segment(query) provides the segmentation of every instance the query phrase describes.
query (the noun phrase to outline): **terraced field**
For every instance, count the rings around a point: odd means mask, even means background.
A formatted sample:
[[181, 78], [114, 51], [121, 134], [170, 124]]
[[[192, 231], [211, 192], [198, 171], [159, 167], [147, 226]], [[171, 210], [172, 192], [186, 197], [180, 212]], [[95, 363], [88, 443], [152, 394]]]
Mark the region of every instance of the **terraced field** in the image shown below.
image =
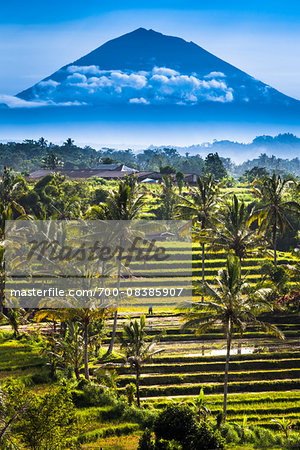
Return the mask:
[[[239, 422], [247, 414], [249, 423], [258, 424], [273, 428], [272, 418], [284, 417], [300, 422], [300, 362], [299, 317], [286, 317], [278, 315], [275, 320], [286, 336], [284, 343], [263, 333], [251, 331], [245, 336], [235, 338], [230, 366], [228, 409], [228, 421]], [[172, 316], [151, 317], [151, 327], [148, 331], [149, 337], [162, 332], [162, 338], [159, 346], [166, 350], [153, 363], [145, 365], [141, 379], [141, 393], [144, 403], [149, 403], [157, 408], [161, 408], [172, 400], [178, 402], [188, 402], [197, 395], [203, 386], [212, 414], [221, 411], [225, 360], [225, 343], [221, 330], [196, 338], [193, 334], [181, 334], [180, 325], [180, 315]], [[119, 390], [122, 394], [126, 385], [134, 380], [129, 367], [121, 367], [119, 371]], [[295, 323], [284, 323], [284, 320], [292, 321]]]
[[[201, 250], [199, 244], [193, 244], [192, 249], [192, 259], [189, 249], [184, 242], [180, 243], [176, 243], [176, 247], [170, 242], [164, 242], [163, 246], [167, 248], [172, 257], [170, 264], [170, 271], [168, 274], [168, 262], [161, 263], [154, 261], [143, 264], [131, 263], [130, 269], [135, 277], [134, 286], [138, 288], [164, 288], [169, 289], [174, 287], [184, 289], [179, 297], [167, 295], [158, 297], [156, 296], [151, 299], [151, 304], [155, 312], [173, 312], [177, 305], [183, 301], [191, 300], [190, 294], [192, 289], [194, 302], [200, 299], [197, 293], [197, 283], [201, 280], [202, 270]], [[226, 253], [222, 252], [216, 253], [207, 252], [205, 262], [205, 279], [209, 284], [213, 285], [219, 271], [225, 264]], [[261, 280], [260, 268], [264, 262], [269, 261], [266, 257], [249, 256], [242, 261], [242, 275], [246, 275], [249, 282], [254, 284]], [[120, 312], [127, 312], [146, 313], [149, 305], [149, 299], [140, 296], [133, 298], [128, 298], [123, 300], [120, 306]], [[290, 253], [278, 252], [278, 264], [295, 264], [296, 260]], [[132, 286], [132, 282], [123, 280], [122, 285], [124, 288]], [[290, 287], [295, 287], [296, 283], [292, 277], [289, 283]]]

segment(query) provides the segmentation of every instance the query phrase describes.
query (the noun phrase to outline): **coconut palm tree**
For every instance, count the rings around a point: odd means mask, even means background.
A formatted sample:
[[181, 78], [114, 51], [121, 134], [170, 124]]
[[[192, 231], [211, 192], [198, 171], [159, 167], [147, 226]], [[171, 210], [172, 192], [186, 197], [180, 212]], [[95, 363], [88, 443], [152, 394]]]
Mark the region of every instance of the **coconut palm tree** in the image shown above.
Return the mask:
[[65, 301], [65, 308], [53, 309], [45, 309], [37, 311], [35, 315], [35, 320], [39, 322], [46, 319], [56, 321], [60, 321], [61, 323], [68, 324], [69, 332], [69, 341], [73, 336], [76, 337], [76, 342], [79, 342], [78, 334], [82, 342], [84, 368], [84, 372], [86, 380], [90, 381], [89, 366], [89, 361], [88, 350], [90, 342], [90, 330], [94, 324], [104, 319], [108, 313], [106, 309], [93, 308], [92, 303], [90, 308], [75, 308], [74, 309], [74, 304], [69, 306], [73, 306], [68, 308], [68, 303]]
[[63, 161], [59, 159], [55, 152], [51, 151], [48, 151], [46, 155], [41, 159], [41, 168], [51, 170], [62, 169], [64, 165]]
[[221, 324], [224, 328], [227, 344], [225, 369], [224, 378], [224, 398], [223, 409], [224, 413], [223, 420], [226, 421], [227, 402], [228, 382], [229, 364], [232, 340], [236, 331], [242, 333], [248, 325], [253, 325], [259, 327], [276, 336], [283, 339], [284, 337], [282, 333], [276, 326], [258, 319], [258, 315], [265, 311], [271, 311], [274, 307], [265, 299], [270, 291], [260, 286], [250, 287], [245, 278], [241, 278], [241, 266], [239, 258], [233, 254], [229, 254], [227, 258], [226, 269], [220, 270], [216, 281], [217, 287], [209, 286], [206, 282], [202, 285], [201, 290], [209, 299], [208, 301], [196, 303], [189, 303], [187, 306], [183, 305], [182, 308], [189, 308], [184, 318], [185, 322], [183, 328], [195, 329], [197, 334], [201, 334], [210, 329]]
[[4, 167], [4, 169], [1, 175], [0, 182], [0, 198], [3, 205], [4, 209], [8, 209], [9, 204], [11, 208], [16, 206], [20, 208], [17, 202], [21, 195], [28, 190], [28, 188], [24, 178], [19, 175], [15, 175], [11, 168]]
[[178, 201], [178, 197], [175, 192], [175, 187], [174, 182], [170, 176], [165, 173], [162, 177], [162, 181], [161, 186], [162, 190], [158, 202], [162, 205], [156, 209], [156, 214], [157, 218], [161, 220], [171, 220], [174, 216], [175, 208]]
[[[220, 185], [215, 180], [213, 176], [210, 174], [206, 176], [199, 176], [197, 179], [197, 186], [191, 189], [188, 197], [180, 197], [180, 202], [176, 208], [178, 215], [177, 217], [181, 219], [192, 220], [193, 225], [199, 226], [201, 232], [197, 234], [202, 236], [206, 229], [211, 227], [214, 219], [215, 213], [218, 207], [218, 201], [221, 197], [220, 192]], [[205, 279], [205, 242], [202, 242], [202, 283]]]
[[251, 214], [248, 210], [244, 200], [239, 201], [236, 195], [234, 195], [231, 202], [226, 204], [224, 210], [219, 215], [216, 222], [216, 226], [210, 230], [210, 234], [207, 238], [211, 243], [214, 250], [223, 250], [227, 253], [233, 251], [236, 256], [241, 260], [246, 257], [250, 250], [255, 250], [259, 243], [260, 237], [255, 230], [252, 230], [249, 226], [249, 222]]
[[252, 222], [258, 219], [258, 226], [268, 235], [271, 231], [271, 240], [274, 253], [274, 265], [277, 266], [277, 233], [283, 234], [286, 228], [293, 229], [289, 216], [293, 214], [299, 217], [300, 213], [300, 204], [296, 201], [291, 201], [287, 200], [285, 195], [289, 187], [295, 183], [294, 181], [287, 178], [283, 179], [274, 173], [272, 177], [266, 177], [261, 180], [255, 180], [252, 187], [254, 195], [260, 200], [260, 202], [252, 215]]
[[155, 350], [157, 342], [155, 339], [150, 342], [146, 341], [146, 333], [145, 329], [146, 325], [145, 316], [141, 316], [139, 321], [133, 320], [123, 326], [123, 335], [120, 336], [121, 346], [121, 350], [125, 351], [126, 360], [135, 371], [136, 375], [136, 381], [135, 379], [136, 388], [137, 406], [140, 407], [140, 377], [143, 364], [149, 361], [157, 354], [163, 351], [162, 349]]
[[[126, 221], [130, 221], [136, 219], [141, 215], [143, 207], [145, 203], [145, 193], [141, 191], [140, 187], [137, 182], [137, 178], [133, 175], [125, 176], [124, 180], [118, 180], [118, 184], [116, 190], [110, 191], [106, 199], [106, 202], [99, 205], [91, 207], [87, 214], [91, 217], [103, 220]], [[107, 353], [109, 356], [113, 351], [116, 333], [118, 313], [118, 309], [116, 308], [114, 315], [112, 335]], [[117, 290], [120, 291], [120, 284], [122, 261], [121, 254], [118, 258], [117, 277]], [[128, 237], [124, 227], [118, 237], [120, 250], [121, 252], [122, 242], [126, 241]]]
[[9, 324], [13, 331], [14, 338], [17, 338], [19, 334], [19, 326], [23, 323], [24, 323], [25, 316], [26, 314], [24, 309], [20, 308], [8, 308], [4, 307], [2, 313], [0, 310], [0, 320], [2, 319], [3, 320]]
[[[8, 203], [6, 206], [2, 203], [0, 203], [0, 314], [4, 314], [5, 298], [5, 261], [4, 254], [5, 232], [5, 228], [9, 220], [13, 220], [13, 208], [19, 213], [18, 219], [28, 219], [29, 217], [26, 213], [23, 207], [13, 200], [12, 203]], [[0, 190], [0, 196], [1, 194], [1, 188]]]

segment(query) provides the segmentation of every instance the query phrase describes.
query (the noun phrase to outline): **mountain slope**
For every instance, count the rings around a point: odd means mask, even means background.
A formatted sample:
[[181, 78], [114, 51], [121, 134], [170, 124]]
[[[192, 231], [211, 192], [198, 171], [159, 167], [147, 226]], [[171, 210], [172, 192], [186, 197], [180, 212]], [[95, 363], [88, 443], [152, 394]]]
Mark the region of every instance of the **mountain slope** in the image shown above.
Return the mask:
[[208, 52], [194, 43], [175, 37], [167, 36], [154, 31], [140, 28], [132, 32], [107, 42], [92, 52], [65, 66], [32, 87], [17, 95], [21, 99], [49, 104], [70, 105], [148, 104], [161, 105], [197, 105], [209, 102], [258, 106], [261, 105], [296, 106], [300, 103], [270, 87]]

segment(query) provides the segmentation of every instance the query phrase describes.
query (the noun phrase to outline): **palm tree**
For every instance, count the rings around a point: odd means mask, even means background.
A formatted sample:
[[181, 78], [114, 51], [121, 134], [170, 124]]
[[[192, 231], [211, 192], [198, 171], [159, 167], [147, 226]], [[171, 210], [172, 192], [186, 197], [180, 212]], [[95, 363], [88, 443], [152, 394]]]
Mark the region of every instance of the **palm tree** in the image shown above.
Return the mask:
[[[86, 380], [90, 381], [88, 348], [90, 343], [90, 330], [95, 323], [99, 322], [99, 320], [103, 320], [107, 312], [105, 309], [92, 308], [92, 301], [90, 308], [68, 308], [67, 302], [65, 302], [66, 308], [40, 310], [35, 313], [35, 320], [40, 321], [47, 319], [58, 321], [65, 324], [69, 324], [69, 341], [72, 337], [76, 338], [76, 343], [74, 340], [74, 345], [79, 342], [79, 334], [82, 343], [84, 367], [84, 371]], [[76, 372], [76, 378], [78, 376]]]
[[41, 159], [41, 166], [43, 169], [54, 170], [63, 168], [64, 164], [59, 158], [56, 154], [56, 153], [52, 151], [48, 151], [46, 155]]
[[257, 248], [259, 237], [256, 231], [251, 229], [249, 225], [250, 215], [243, 200], [240, 202], [235, 194], [232, 199], [232, 202], [225, 205], [225, 210], [220, 213], [215, 226], [210, 232], [210, 236], [208, 238], [215, 250], [224, 250], [228, 253], [232, 251], [241, 260], [247, 256], [249, 250]]
[[[72, 365], [74, 369], [75, 375], [77, 380], [80, 380], [79, 370], [83, 359], [85, 355], [85, 339], [82, 335], [79, 323], [71, 321], [66, 321], [66, 334], [64, 338], [59, 338], [58, 341], [60, 345], [63, 355], [64, 360], [67, 365]], [[89, 376], [85, 378], [89, 381]]]
[[278, 231], [282, 235], [286, 228], [293, 229], [288, 215], [296, 214], [299, 218], [300, 212], [300, 204], [295, 201], [290, 201], [286, 200], [285, 196], [287, 189], [295, 182], [287, 178], [283, 179], [274, 173], [272, 177], [266, 177], [261, 180], [255, 180], [253, 184], [253, 193], [260, 201], [259, 205], [252, 214], [252, 222], [258, 219], [258, 224], [261, 230], [265, 231], [267, 235], [271, 230], [271, 240], [274, 253], [274, 265], [277, 266], [277, 235]]
[[37, 142], [38, 145], [43, 149], [47, 147], [47, 145], [48, 141], [43, 137], [40, 137], [38, 141]]
[[145, 316], [141, 315], [139, 323], [136, 319], [131, 321], [123, 326], [123, 334], [120, 338], [121, 344], [121, 349], [125, 351], [126, 360], [135, 371], [136, 375], [136, 379], [135, 382], [136, 386], [137, 406], [140, 407], [140, 377], [143, 364], [151, 360], [153, 356], [163, 351], [162, 349], [156, 350], [155, 349], [157, 342], [154, 338], [150, 343], [146, 341], [146, 334], [145, 329], [146, 325]]
[[[197, 186], [191, 189], [189, 194], [190, 198], [184, 197], [180, 197], [180, 202], [176, 209], [178, 212], [178, 218], [183, 219], [192, 220], [193, 225], [199, 225], [200, 229], [200, 237], [206, 229], [212, 226], [214, 215], [218, 206], [217, 202], [220, 198], [220, 185], [215, 181], [213, 176], [210, 174], [206, 176], [199, 176], [197, 179]], [[202, 283], [205, 279], [205, 242], [202, 242]]]
[[[12, 205], [19, 214], [18, 219], [28, 219], [29, 217], [26, 213], [23, 207], [13, 200], [12, 203], [7, 203], [6, 208], [3, 203], [0, 203], [0, 314], [4, 314], [5, 296], [5, 261], [4, 254], [5, 232], [5, 228], [9, 220], [13, 220], [13, 210]], [[0, 189], [0, 196], [1, 194], [1, 187]]]
[[157, 217], [162, 220], [170, 220], [174, 217], [174, 212], [178, 199], [175, 190], [174, 182], [170, 176], [166, 174], [162, 175], [162, 180], [161, 187], [162, 185], [162, 190], [159, 201], [161, 205], [157, 210]]
[[18, 210], [22, 207], [17, 203], [19, 198], [24, 194], [24, 192], [28, 191], [28, 188], [24, 178], [19, 175], [15, 175], [11, 168], [4, 167], [0, 180], [0, 195], [1, 203], [4, 209], [12, 208], [12, 207]]
[[[131, 175], [126, 177], [122, 180], [118, 180], [118, 185], [116, 190], [109, 192], [105, 203], [103, 203], [98, 206], [91, 207], [88, 213], [91, 217], [106, 220], [119, 220], [130, 221], [136, 219], [141, 215], [142, 209], [145, 203], [145, 193], [141, 191], [140, 187], [137, 182], [137, 177]], [[110, 342], [107, 352], [109, 356], [113, 351], [116, 333], [118, 313], [118, 309], [116, 308], [114, 315], [112, 336]], [[120, 291], [121, 266], [122, 268], [121, 254], [118, 258], [117, 279], [117, 290]], [[122, 242], [127, 239], [126, 233], [122, 231], [118, 237], [120, 244], [120, 250], [121, 252]]]
[[218, 287], [214, 288], [206, 283], [202, 284], [202, 290], [207, 296], [211, 300], [197, 303], [190, 303], [185, 319], [184, 329], [195, 329], [198, 335], [217, 325], [222, 324], [225, 332], [227, 344], [226, 358], [224, 380], [224, 398], [223, 409], [224, 413], [223, 420], [226, 420], [229, 365], [231, 346], [235, 331], [242, 333], [248, 325], [253, 325], [259, 327], [276, 336], [283, 339], [284, 337], [282, 333], [276, 326], [262, 321], [257, 318], [258, 314], [263, 312], [273, 310], [272, 305], [265, 299], [271, 290], [256, 286], [251, 288], [245, 279], [241, 278], [241, 266], [239, 258], [231, 253], [227, 258], [226, 269], [220, 270], [216, 282]]
[[74, 140], [70, 138], [67, 138], [65, 142], [64, 141], [63, 146], [69, 149], [73, 147], [74, 147]]
[[0, 309], [0, 319], [2, 319], [9, 324], [13, 331], [14, 338], [17, 338], [19, 334], [19, 326], [23, 323], [25, 315], [25, 310], [21, 308], [8, 308], [4, 307], [2, 312]]

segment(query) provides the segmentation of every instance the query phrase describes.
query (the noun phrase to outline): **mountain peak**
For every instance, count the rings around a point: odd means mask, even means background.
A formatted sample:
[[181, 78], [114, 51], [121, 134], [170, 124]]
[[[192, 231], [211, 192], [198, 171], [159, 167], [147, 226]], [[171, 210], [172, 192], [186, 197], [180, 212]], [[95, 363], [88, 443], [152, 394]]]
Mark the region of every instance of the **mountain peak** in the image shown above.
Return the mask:
[[95, 105], [123, 103], [194, 105], [205, 102], [255, 104], [288, 104], [295, 101], [257, 80], [230, 64], [215, 56], [196, 44], [175, 36], [168, 36], [154, 30], [141, 27], [107, 42], [86, 55], [73, 62], [68, 64], [36, 85], [18, 95], [21, 99], [47, 102], [51, 104], [65, 103], [77, 105], [84, 104]]

